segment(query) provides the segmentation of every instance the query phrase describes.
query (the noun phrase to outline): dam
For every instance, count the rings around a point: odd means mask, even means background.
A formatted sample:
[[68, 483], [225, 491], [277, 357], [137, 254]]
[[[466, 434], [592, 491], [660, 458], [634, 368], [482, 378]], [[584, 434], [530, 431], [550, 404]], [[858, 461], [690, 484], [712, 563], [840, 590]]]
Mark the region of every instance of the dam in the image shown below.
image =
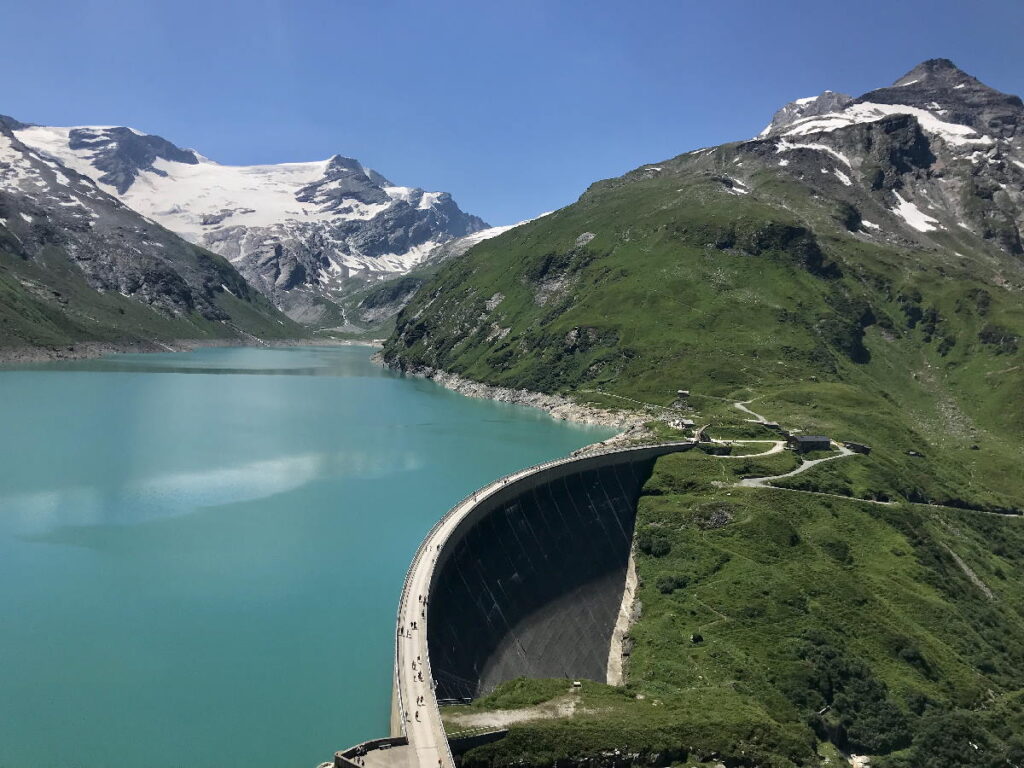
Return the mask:
[[455, 743], [448, 744], [438, 704], [483, 696], [502, 682], [521, 676], [605, 680], [612, 634], [622, 599], [639, 494], [658, 456], [691, 449], [694, 443], [688, 441], [613, 449], [552, 461], [501, 478], [457, 503], [431, 530], [418, 548], [404, 583], [397, 614], [391, 737], [366, 742], [335, 754], [334, 767], [453, 768]]
[[639, 492], [653, 467], [654, 457], [583, 468], [571, 462], [530, 476], [498, 490], [480, 502], [449, 539], [437, 562], [430, 592], [431, 623], [427, 638], [437, 697], [441, 700], [475, 698], [488, 693], [499, 683], [518, 677], [605, 679], [611, 635], [621, 602]]

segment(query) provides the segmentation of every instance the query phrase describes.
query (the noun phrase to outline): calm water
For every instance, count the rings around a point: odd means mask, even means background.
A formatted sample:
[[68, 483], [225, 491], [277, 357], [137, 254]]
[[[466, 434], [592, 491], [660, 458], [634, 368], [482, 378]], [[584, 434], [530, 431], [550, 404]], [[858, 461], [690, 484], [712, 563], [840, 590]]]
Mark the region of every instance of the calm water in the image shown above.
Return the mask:
[[394, 609], [406, 567], [420, 538], [446, 509], [469, 491], [510, 470], [558, 456], [611, 434], [609, 430], [570, 427], [534, 410], [463, 398], [428, 382], [397, 377], [370, 362], [368, 348], [210, 349], [184, 354], [134, 355], [0, 372], [0, 765], [4, 768], [224, 767], [311, 768], [340, 747], [387, 732]]

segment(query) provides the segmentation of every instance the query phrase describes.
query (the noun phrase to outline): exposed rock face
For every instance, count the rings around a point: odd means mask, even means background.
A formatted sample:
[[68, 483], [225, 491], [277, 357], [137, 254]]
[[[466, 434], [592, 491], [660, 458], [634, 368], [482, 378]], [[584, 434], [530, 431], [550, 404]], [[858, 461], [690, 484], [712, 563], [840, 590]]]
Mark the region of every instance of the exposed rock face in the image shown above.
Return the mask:
[[891, 86], [875, 90], [853, 100], [836, 100], [832, 109], [818, 109], [816, 102], [786, 106], [759, 139], [740, 146], [768, 161], [775, 154], [780, 174], [793, 176], [851, 207], [850, 229], [863, 231], [865, 235], [895, 242], [902, 238], [918, 241], [944, 235], [960, 239], [972, 232], [1012, 255], [1023, 254], [1020, 231], [1024, 223], [1024, 139], [1019, 128], [1024, 122], [1024, 105], [1019, 97], [998, 92], [965, 73], [947, 59], [932, 59], [914, 68]]
[[142, 134], [124, 127], [102, 129], [82, 128], [73, 129], [69, 132], [68, 145], [71, 150], [91, 153], [93, 166], [102, 173], [96, 181], [113, 187], [121, 194], [125, 193], [144, 170], [166, 178], [166, 173], [153, 165], [157, 159], [193, 165], [197, 164], [198, 160], [194, 153], [180, 149], [161, 137]]
[[104, 292], [116, 292], [140, 301], [169, 316], [180, 316], [195, 312], [205, 319], [228, 322], [231, 316], [215, 302], [217, 295], [227, 292], [248, 302], [254, 291], [227, 261], [189, 243], [135, 212], [99, 188], [92, 180], [23, 144], [11, 129], [23, 125], [6, 118], [0, 122], [0, 225], [11, 237], [4, 242], [23, 260], [50, 260], [63, 257], [80, 270], [93, 290]]
[[798, 99], [787, 104], [777, 111], [768, 127], [761, 134], [766, 136], [773, 131], [777, 131], [801, 119], [837, 111], [852, 103], [853, 99], [847, 95], [827, 90], [816, 97], [809, 97]]
[[57, 128], [19, 124], [11, 127], [24, 144], [71, 167], [132, 208], [191, 241], [228, 258], [249, 282], [293, 318], [308, 324], [326, 326], [345, 322], [337, 301], [368, 282], [401, 275], [439, 251], [440, 246], [487, 229], [485, 221], [463, 212], [447, 193], [398, 186], [351, 158], [336, 155], [324, 161], [263, 166], [224, 166], [161, 138], [123, 127]]
[[886, 104], [900, 104], [932, 111], [947, 122], [970, 126], [980, 133], [998, 138], [1012, 138], [1018, 134], [1024, 115], [1024, 105], [1019, 96], [1000, 93], [960, 70], [949, 59], [932, 59], [922, 63], [895, 82], [893, 86], [872, 91], [861, 97], [856, 101]]

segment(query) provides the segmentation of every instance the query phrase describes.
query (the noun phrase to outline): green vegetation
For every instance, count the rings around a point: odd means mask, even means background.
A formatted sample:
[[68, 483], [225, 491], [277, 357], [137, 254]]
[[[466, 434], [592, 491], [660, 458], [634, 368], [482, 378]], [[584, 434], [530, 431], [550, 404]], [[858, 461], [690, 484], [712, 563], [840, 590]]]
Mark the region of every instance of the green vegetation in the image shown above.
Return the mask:
[[[115, 344], [155, 340], [159, 341], [246, 338], [250, 334], [263, 339], [305, 338], [308, 332], [276, 310], [264, 297], [254, 291], [244, 300], [222, 290], [215, 294], [214, 301], [231, 319], [227, 322], [209, 320], [196, 313], [174, 316], [160, 312], [139, 301], [114, 292], [99, 293], [88, 285], [81, 271], [67, 260], [63, 253], [55, 252], [30, 260], [20, 258], [5, 248], [6, 231], [0, 230], [0, 352], [7, 348], [65, 348], [77, 342], [90, 341]], [[205, 254], [212, 268], [230, 270], [229, 282], [242, 281], [225, 261], [211, 254]]]
[[[642, 615], [631, 630], [632, 648], [622, 689], [586, 683], [573, 716], [513, 724], [509, 737], [468, 753], [469, 766], [548, 765], [567, 759], [638, 753], [653, 764], [836, 765], [841, 751], [871, 754], [875, 768], [1020, 765], [1024, 714], [1024, 520], [1018, 514], [1024, 507], [1024, 302], [1024, 262], [966, 231], [946, 235], [948, 247], [859, 236], [860, 210], [883, 216], [870, 200], [836, 200], [772, 169], [749, 143], [686, 155], [591, 187], [576, 204], [486, 242], [440, 268], [398, 318], [384, 356], [406, 369], [429, 366], [498, 385], [561, 393], [600, 407], [636, 408], [667, 422], [670, 413], [708, 425], [719, 439], [774, 440], [779, 435], [734, 407], [737, 400], [789, 429], [867, 444], [871, 452], [825, 462], [768, 488], [736, 487], [740, 478], [783, 474], [801, 465], [793, 452], [743, 457], [762, 449], [736, 443], [725, 456], [697, 450], [660, 459], [639, 503], [635, 544]], [[751, 194], [734, 194], [721, 178], [742, 162]], [[679, 431], [655, 423], [658, 439], [679, 439]]]
[[[1002, 765], [1020, 755], [1024, 709], [1024, 519], [904, 503], [889, 505], [771, 490], [715, 485], [738, 476], [738, 460], [711, 457], [693, 451], [660, 459], [640, 499], [635, 542], [642, 616], [630, 631], [633, 642], [626, 685], [621, 690], [588, 682], [573, 716], [515, 724], [508, 738], [470, 752], [467, 765], [553, 764], [559, 760], [618, 749], [690, 764], [716, 754], [729, 764], [772, 766], [819, 765], [836, 750], [875, 755], [876, 766]], [[511, 682], [472, 706], [481, 710], [528, 706], [566, 693], [565, 680]], [[790, 452], [746, 460], [758, 474], [784, 470], [798, 461]]]
[[489, 695], [476, 700], [467, 706], [458, 708], [458, 712], [477, 711], [486, 711], [496, 709], [520, 709], [530, 707], [550, 700], [567, 692], [569, 685], [567, 680], [518, 678], [506, 683]]
[[[735, 162], [754, 163], [747, 145], [729, 145], [662, 163], [660, 174], [636, 173], [594, 185], [576, 204], [477, 245], [466, 256], [444, 263], [400, 315], [384, 356], [403, 367], [431, 366], [489, 383], [565, 394], [602, 407], [672, 406], [679, 387], [692, 391], [678, 413], [715, 426], [716, 436], [772, 438], [770, 431], [744, 421], [731, 402], [756, 398], [753, 408], [788, 427], [868, 444], [876, 449], [861, 462], [835, 462], [806, 489], [877, 499], [904, 499], [999, 510], [1019, 508], [1024, 498], [1024, 479], [1013, 469], [1024, 461], [1024, 354], [1018, 340], [1024, 336], [1024, 263], [980, 239], [958, 234], [950, 250], [878, 244], [852, 234], [836, 215], [836, 201], [812, 194], [809, 188], [765, 169], [754, 172], [751, 195], [732, 195], [719, 179]], [[790, 486], [803, 488], [810, 476], [798, 476]]]

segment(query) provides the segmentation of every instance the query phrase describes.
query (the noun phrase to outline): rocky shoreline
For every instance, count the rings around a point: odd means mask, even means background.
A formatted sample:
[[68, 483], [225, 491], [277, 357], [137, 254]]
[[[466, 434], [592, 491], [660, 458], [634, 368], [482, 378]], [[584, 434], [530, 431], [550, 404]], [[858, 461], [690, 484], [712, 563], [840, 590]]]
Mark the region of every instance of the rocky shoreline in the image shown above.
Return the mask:
[[407, 375], [429, 379], [450, 390], [466, 396], [538, 408], [545, 411], [553, 418], [582, 424], [616, 427], [624, 430], [613, 437], [582, 450], [604, 447], [632, 440], [643, 439], [650, 436], [645, 424], [650, 418], [638, 412], [622, 410], [609, 410], [575, 402], [567, 397], [491, 385], [465, 378], [455, 374], [427, 366], [403, 368], [386, 359], [378, 351], [373, 359]]
[[253, 338], [251, 342], [243, 338], [223, 339], [188, 339], [163, 342], [154, 340], [114, 342], [85, 341], [66, 346], [54, 347], [22, 347], [0, 348], [0, 364], [30, 363], [80, 359], [92, 359], [120, 353], [152, 353], [185, 352], [204, 347], [256, 346], [275, 347], [304, 346], [380, 346], [372, 342], [326, 339], [283, 339], [265, 340]]

